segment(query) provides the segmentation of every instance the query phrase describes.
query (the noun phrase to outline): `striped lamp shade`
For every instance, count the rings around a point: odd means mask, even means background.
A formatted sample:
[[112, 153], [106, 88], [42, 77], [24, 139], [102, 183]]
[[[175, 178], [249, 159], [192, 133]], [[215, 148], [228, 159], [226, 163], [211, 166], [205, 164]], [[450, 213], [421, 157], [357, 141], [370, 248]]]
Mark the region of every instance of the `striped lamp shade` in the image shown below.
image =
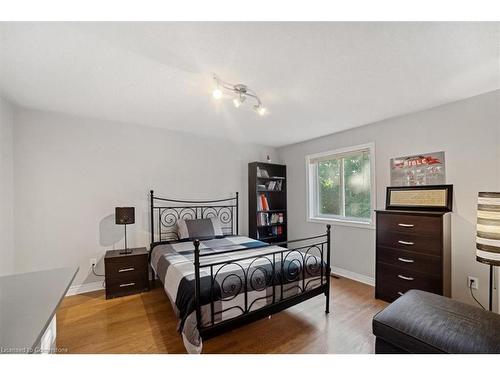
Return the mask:
[[480, 262], [496, 266], [500, 266], [500, 193], [490, 192], [480, 192], [478, 196], [477, 227], [476, 250], [476, 259]]

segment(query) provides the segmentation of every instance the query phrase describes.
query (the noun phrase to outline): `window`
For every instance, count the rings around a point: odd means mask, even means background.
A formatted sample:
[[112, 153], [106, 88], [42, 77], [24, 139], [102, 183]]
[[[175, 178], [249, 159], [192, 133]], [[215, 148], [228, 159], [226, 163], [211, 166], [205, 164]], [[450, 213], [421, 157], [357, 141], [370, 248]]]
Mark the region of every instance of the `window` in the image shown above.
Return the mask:
[[366, 225], [371, 224], [374, 207], [373, 144], [306, 156], [306, 164], [308, 171], [308, 219], [312, 221], [336, 221], [346, 223]]

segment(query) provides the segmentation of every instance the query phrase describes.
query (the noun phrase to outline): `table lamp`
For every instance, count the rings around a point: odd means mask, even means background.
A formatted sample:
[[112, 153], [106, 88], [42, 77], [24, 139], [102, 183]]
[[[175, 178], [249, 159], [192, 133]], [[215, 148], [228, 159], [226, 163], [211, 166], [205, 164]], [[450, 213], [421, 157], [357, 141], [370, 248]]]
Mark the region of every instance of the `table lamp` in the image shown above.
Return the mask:
[[127, 224], [135, 224], [135, 207], [115, 207], [115, 223], [118, 225], [124, 225], [125, 229], [125, 249], [119, 253], [122, 254], [129, 254], [133, 251], [127, 249], [127, 229], [126, 231]]
[[489, 294], [489, 310], [492, 311], [493, 293], [493, 266], [500, 266], [500, 193], [496, 192], [478, 192], [478, 199], [477, 222], [476, 255], [476, 261], [490, 265]]

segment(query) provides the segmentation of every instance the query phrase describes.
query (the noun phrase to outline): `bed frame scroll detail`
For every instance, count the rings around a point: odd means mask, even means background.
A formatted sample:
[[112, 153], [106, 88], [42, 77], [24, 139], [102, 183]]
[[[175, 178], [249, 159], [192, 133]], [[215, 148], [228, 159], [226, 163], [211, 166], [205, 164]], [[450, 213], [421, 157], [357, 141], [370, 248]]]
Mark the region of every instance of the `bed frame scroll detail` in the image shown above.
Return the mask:
[[[317, 236], [273, 244], [273, 246], [288, 246], [275, 251], [265, 252], [271, 245], [260, 246], [265, 254], [256, 256], [232, 256], [231, 260], [215, 262], [209, 260], [215, 255], [238, 252], [242, 249], [236, 249], [214, 253], [200, 253], [200, 240], [194, 240], [195, 294], [196, 313], [198, 329], [202, 338], [207, 339], [236, 328], [250, 322], [266, 317], [321, 294], [326, 296], [325, 313], [329, 313], [330, 293], [330, 258], [331, 226], [327, 225], [325, 234]], [[239, 309], [240, 314], [230, 319], [217, 321], [214, 315], [225, 313], [228, 309], [216, 312], [214, 308], [214, 296], [217, 289], [224, 289], [224, 281], [231, 276], [239, 278], [242, 283], [237, 285], [236, 292], [231, 294], [228, 298], [232, 299], [242, 295], [244, 299], [244, 307], [235, 306], [230, 309]], [[202, 274], [210, 277], [210, 318], [208, 323], [203, 324], [201, 294], [201, 280]], [[254, 290], [272, 289], [272, 295], [251, 300], [249, 286]], [[223, 267], [231, 265], [242, 273], [230, 273], [221, 281], [217, 280], [217, 274]], [[268, 300], [265, 306], [255, 309], [251, 309], [257, 301], [264, 298]], [[264, 260], [264, 264], [270, 264], [268, 268], [253, 265], [258, 260]], [[288, 297], [284, 294], [295, 287], [296, 293]], [[238, 263], [242, 261], [250, 262], [248, 267]], [[291, 254], [295, 255], [292, 261], [286, 261]], [[313, 281], [320, 284], [310, 287]], [[290, 287], [289, 282], [297, 282]], [[218, 266], [218, 271], [214, 271]]]

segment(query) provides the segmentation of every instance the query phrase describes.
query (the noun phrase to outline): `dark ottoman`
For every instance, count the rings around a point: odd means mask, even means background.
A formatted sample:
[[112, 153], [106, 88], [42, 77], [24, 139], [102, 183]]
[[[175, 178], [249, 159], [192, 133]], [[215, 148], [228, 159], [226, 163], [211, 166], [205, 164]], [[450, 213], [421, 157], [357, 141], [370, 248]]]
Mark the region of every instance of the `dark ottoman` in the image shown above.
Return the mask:
[[454, 353], [458, 354], [473, 353], [500, 353], [500, 315], [438, 295], [418, 290], [410, 290], [376, 315], [373, 319], [373, 332], [376, 337], [375, 353], [379, 354], [400, 353], [419, 353], [423, 354], [438, 353]]

